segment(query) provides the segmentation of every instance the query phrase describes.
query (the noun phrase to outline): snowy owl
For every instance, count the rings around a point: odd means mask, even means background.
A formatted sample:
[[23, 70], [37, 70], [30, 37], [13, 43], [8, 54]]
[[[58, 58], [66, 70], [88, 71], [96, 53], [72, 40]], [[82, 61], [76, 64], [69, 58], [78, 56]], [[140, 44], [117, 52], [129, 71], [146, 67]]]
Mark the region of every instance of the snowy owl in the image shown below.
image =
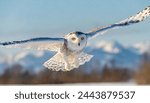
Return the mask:
[[86, 46], [88, 39], [89, 39], [98, 35], [102, 35], [107, 31], [111, 29], [127, 26], [131, 24], [135, 24], [140, 22], [146, 19], [150, 14], [150, 6], [148, 6], [142, 11], [138, 13], [134, 16], [130, 16], [130, 17], [117, 23], [95, 29], [89, 32], [86, 32], [86, 33], [78, 31], [69, 33], [63, 37], [61, 38], [52, 38], [46, 37], [36, 38], [25, 40], [8, 42], [0, 43], [1, 46], [18, 47], [29, 49], [43, 50], [47, 50], [56, 52], [56, 54], [42, 65], [46, 66], [45, 67], [51, 70], [56, 71], [61, 71], [59, 70], [65, 71], [69, 71], [75, 68], [78, 68], [79, 66], [84, 64], [84, 63], [89, 61], [93, 56], [83, 52], [83, 50]]

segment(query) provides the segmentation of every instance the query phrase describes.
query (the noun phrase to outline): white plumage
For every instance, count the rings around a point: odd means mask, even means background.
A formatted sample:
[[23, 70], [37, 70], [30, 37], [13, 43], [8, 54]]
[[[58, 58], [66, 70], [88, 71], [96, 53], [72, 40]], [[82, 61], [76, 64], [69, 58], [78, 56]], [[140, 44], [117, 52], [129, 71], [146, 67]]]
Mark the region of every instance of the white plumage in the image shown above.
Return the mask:
[[61, 57], [61, 53], [57, 53], [55, 56], [44, 63], [44, 66], [52, 70], [57, 71], [61, 70], [64, 71], [69, 71], [75, 68], [78, 68], [79, 66], [84, 64], [84, 63], [89, 61], [93, 56], [82, 52], [83, 53], [78, 54], [80, 55], [77, 54], [74, 56], [78, 55], [79, 57], [77, 59], [79, 63], [80, 64], [75, 64], [74, 57], [70, 55], [70, 56], [67, 57], [69, 65], [70, 65], [70, 69], [69, 67], [67, 68], [65, 68], [65, 63], [64, 58]]
[[107, 31], [111, 29], [113, 29], [126, 26], [133, 24], [138, 23], [146, 19], [150, 14], [150, 6], [149, 6], [142, 11], [138, 13], [134, 16], [132, 16], [126, 19], [114, 24], [103, 27], [97, 28], [91, 31], [86, 33], [80, 32], [72, 32], [68, 34], [63, 38], [47, 38], [49, 37], [43, 38], [35, 38], [27, 40], [17, 41], [10, 42], [0, 43], [1, 46], [12, 47], [19, 47], [29, 49], [43, 50], [47, 50], [57, 52], [54, 56], [44, 63], [44, 66], [49, 69], [51, 70], [58, 71], [62, 70], [63, 71], [69, 71], [75, 68], [78, 68], [79, 66], [84, 64], [84, 63], [89, 61], [93, 56], [85, 53], [84, 54], [83, 50], [86, 46], [88, 38], [95, 37], [95, 36], [104, 34]]

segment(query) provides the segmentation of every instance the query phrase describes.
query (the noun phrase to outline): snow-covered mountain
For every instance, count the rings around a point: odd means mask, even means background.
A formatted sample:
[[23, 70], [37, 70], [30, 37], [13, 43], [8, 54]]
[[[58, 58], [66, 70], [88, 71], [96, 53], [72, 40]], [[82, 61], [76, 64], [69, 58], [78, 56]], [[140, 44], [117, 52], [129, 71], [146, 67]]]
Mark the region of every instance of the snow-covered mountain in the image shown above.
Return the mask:
[[[107, 64], [107, 66], [112, 68], [115, 67], [120, 68], [135, 69], [139, 66], [142, 60], [142, 57], [144, 53], [149, 53], [150, 55], [150, 43], [139, 43], [129, 47], [126, 47], [117, 42], [110, 42], [102, 41], [98, 43], [97, 44], [97, 45], [93, 47], [94, 46], [88, 46], [84, 51], [88, 53], [94, 55], [94, 56], [91, 61], [82, 66], [81, 67], [86, 71], [90, 71], [93, 69], [101, 69], [105, 67]], [[27, 51], [23, 51], [15, 55], [1, 55], [1, 52], [0, 54], [1, 58], [0, 59], [0, 73], [3, 73], [4, 69], [10, 67], [14, 65], [19, 65], [21, 66], [25, 69], [32, 72], [37, 72], [43, 68], [44, 68], [42, 64], [55, 54], [54, 53], [46, 51], [37, 51], [31, 52]]]
[[[92, 68], [92, 67], [100, 69], [100, 68], [104, 68], [106, 66], [111, 68], [115, 67], [113, 68], [121, 68], [119, 69], [125, 68], [130, 69], [134, 69], [138, 68], [139, 64], [140, 66], [142, 55], [137, 52], [134, 52], [127, 47], [125, 47], [119, 43], [117, 42], [110, 42], [102, 41], [100, 42], [92, 49], [87, 49], [90, 51], [88, 51], [89, 53], [94, 55], [94, 57], [91, 61], [89, 65], [88, 63], [88, 68]], [[95, 64], [96, 62], [96, 66]]]
[[143, 42], [139, 43], [138, 43], [134, 45], [133, 46], [132, 48], [136, 50], [134, 51], [138, 51], [137, 52], [142, 54], [146, 53], [150, 55], [150, 43], [149, 42], [141, 43]]
[[10, 68], [16, 65], [22, 66], [21, 67], [25, 70], [27, 70], [33, 73], [37, 72], [43, 68], [43, 63], [49, 59], [51, 56], [52, 58], [53, 53], [45, 51], [37, 51], [31, 52], [27, 51], [24, 51], [20, 52], [15, 55], [6, 55], [1, 56], [0, 63], [0, 74], [2, 74], [3, 73], [5, 69]]
[[52, 52], [42, 51], [37, 51], [35, 52], [21, 52], [14, 56], [13, 60], [14, 62], [13, 64], [17, 65], [18, 64], [22, 66], [24, 68], [31, 72], [38, 72], [40, 68], [41, 70], [43, 67], [43, 63], [48, 60], [48, 59], [52, 57], [53, 53]]

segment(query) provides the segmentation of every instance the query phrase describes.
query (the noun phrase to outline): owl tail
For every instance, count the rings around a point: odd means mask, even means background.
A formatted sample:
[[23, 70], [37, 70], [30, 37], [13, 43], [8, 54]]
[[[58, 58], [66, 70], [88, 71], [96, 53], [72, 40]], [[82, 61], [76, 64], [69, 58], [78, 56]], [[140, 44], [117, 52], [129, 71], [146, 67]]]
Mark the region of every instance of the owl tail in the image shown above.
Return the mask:
[[94, 55], [91, 55], [87, 54], [83, 52], [79, 54], [79, 59], [78, 57], [79, 65], [79, 66], [75, 66], [74, 62], [70, 61], [72, 60], [72, 58], [68, 56], [69, 64], [70, 64], [70, 68], [69, 68], [66, 70], [65, 67], [65, 63], [64, 58], [60, 55], [62, 54], [58, 53], [55, 55], [50, 59], [43, 64], [45, 67], [53, 71], [60, 71], [61, 70], [62, 71], [69, 71], [75, 68], [78, 68], [81, 64], [82, 65], [87, 62], [90, 61], [93, 56]]

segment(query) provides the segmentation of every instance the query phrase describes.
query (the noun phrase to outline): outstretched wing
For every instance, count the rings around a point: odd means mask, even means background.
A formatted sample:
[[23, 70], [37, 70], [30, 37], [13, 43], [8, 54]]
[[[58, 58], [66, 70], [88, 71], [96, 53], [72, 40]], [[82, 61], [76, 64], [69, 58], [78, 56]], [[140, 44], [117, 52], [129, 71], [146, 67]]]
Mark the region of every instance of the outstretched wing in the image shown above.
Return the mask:
[[28, 49], [44, 50], [57, 51], [64, 45], [64, 38], [50, 38], [44, 37], [46, 38], [35, 38], [26, 40], [18, 41], [8, 42], [0, 43], [1, 46], [12, 47], [18, 47]]
[[88, 38], [97, 36], [98, 35], [102, 35], [109, 30], [112, 29], [120, 27], [128, 26], [129, 25], [138, 23], [146, 19], [150, 14], [150, 6], [147, 7], [142, 11], [138, 13], [134, 16], [130, 16], [130, 17], [124, 20], [119, 22], [119, 23], [112, 24], [104, 27], [97, 28], [93, 30], [86, 34]]

